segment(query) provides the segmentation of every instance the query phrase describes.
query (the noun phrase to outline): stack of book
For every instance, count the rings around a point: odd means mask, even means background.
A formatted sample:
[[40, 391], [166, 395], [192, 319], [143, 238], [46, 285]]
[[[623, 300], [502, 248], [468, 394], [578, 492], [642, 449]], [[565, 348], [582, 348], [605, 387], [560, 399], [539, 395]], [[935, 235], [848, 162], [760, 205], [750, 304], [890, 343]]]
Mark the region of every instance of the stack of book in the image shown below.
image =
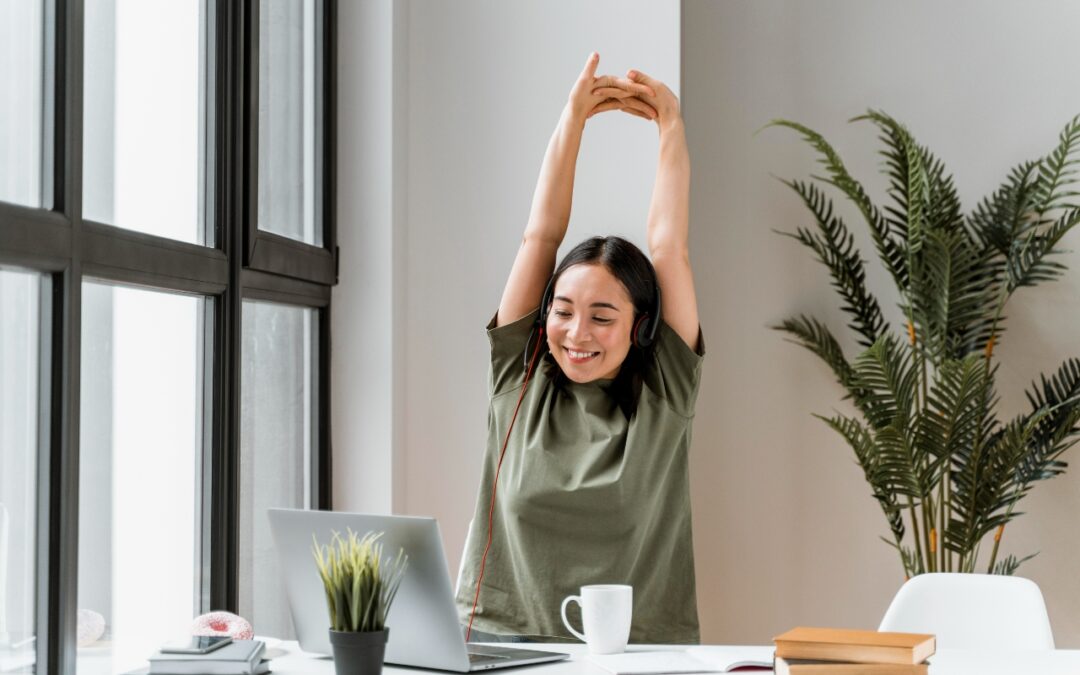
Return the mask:
[[798, 627], [775, 637], [775, 655], [774, 670], [777, 675], [928, 675], [928, 666], [925, 660], [935, 653], [935, 639], [934, 635], [821, 628]]
[[149, 658], [149, 675], [262, 675], [269, 672], [269, 660], [262, 658], [265, 646], [261, 640], [235, 640], [229, 644], [206, 654], [187, 654], [158, 652]]

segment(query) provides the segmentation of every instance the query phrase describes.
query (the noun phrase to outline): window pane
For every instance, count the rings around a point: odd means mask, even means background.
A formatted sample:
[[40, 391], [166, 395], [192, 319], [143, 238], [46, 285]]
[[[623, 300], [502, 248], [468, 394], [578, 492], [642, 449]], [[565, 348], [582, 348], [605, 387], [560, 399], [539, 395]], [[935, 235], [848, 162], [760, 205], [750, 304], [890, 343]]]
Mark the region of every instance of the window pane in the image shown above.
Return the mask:
[[41, 206], [42, 149], [43, 41], [43, 0], [0, 1], [0, 200], [36, 207]]
[[201, 0], [85, 0], [84, 173], [84, 218], [193, 243], [213, 244], [204, 235], [203, 202], [205, 55], [205, 6]]
[[78, 607], [82, 615], [88, 609], [104, 619], [105, 633], [98, 641], [79, 647], [77, 669], [83, 672], [125, 672], [145, 665], [147, 656], [164, 642], [190, 631], [191, 619], [198, 613], [200, 482], [202, 443], [202, 299], [95, 283], [84, 283], [82, 317]]
[[35, 659], [35, 618], [36, 482], [39, 417], [39, 386], [42, 374], [41, 343], [41, 291], [46, 283], [39, 274], [0, 268], [0, 366], [0, 671], [32, 672]]
[[311, 456], [316, 446], [315, 428], [317, 355], [316, 310], [246, 300], [243, 305], [241, 400], [240, 584], [240, 614], [255, 624], [261, 634], [295, 639], [286, 599], [280, 589], [282, 581], [270, 533], [266, 510], [272, 507], [311, 508], [310, 481]]
[[316, 214], [316, 145], [315, 141], [316, 125], [316, 7], [315, 0], [259, 0], [259, 109], [258, 228], [322, 247], [321, 223]]

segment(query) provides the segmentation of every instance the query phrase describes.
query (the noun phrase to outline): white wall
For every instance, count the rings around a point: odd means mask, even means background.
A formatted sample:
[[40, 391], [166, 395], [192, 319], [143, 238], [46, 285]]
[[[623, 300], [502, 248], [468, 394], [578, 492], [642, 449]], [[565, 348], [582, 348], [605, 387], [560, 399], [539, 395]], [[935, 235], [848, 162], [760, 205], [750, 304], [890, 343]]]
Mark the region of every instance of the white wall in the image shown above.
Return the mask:
[[[693, 163], [691, 245], [708, 351], [692, 450], [695, 538], [703, 641], [761, 643], [798, 622], [874, 627], [901, 579], [899, 563], [877, 536], [888, 532], [847, 449], [809, 413], [831, 411], [841, 393], [813, 356], [785, 342], [766, 326], [794, 312], [809, 312], [843, 325], [824, 272], [800, 247], [770, 232], [806, 222], [801, 206], [768, 175], [803, 176], [813, 170], [813, 156], [793, 135], [774, 130], [751, 136], [772, 117], [796, 118], [824, 131], [879, 197], [873, 131], [843, 121], [873, 105], [898, 116], [950, 164], [967, 207], [994, 187], [1014, 163], [1050, 150], [1060, 127], [1080, 108], [1075, 69], [1080, 49], [1070, 35], [1080, 8], [1056, 4], [914, 3], [901, 8], [882, 2], [632, 2], [436, 2], [370, 0], [340, 4], [338, 195], [342, 282], [334, 291], [333, 431], [335, 508], [438, 516], [451, 566], [456, 568], [474, 500], [485, 433], [487, 344], [482, 328], [494, 311], [523, 229], [540, 160], [570, 85], [590, 49], [601, 52], [600, 71], [639, 68], [681, 87]], [[581, 155], [569, 244], [595, 233], [622, 233], [641, 243], [655, 165], [656, 131], [638, 118], [608, 116], [589, 122]], [[1043, 584], [1060, 646], [1080, 646], [1079, 579], [1067, 572], [1079, 555], [1080, 476], [1069, 475], [1038, 487], [1003, 543], [1006, 552], [1043, 551], [1022, 570]], [[1027, 381], [1080, 351], [1068, 342], [1080, 332], [1080, 319], [1071, 318], [1080, 286], [1080, 258], [1068, 256], [1074, 272], [1057, 285], [1022, 292], [1010, 307], [999, 384], [1006, 412], [1018, 409]], [[886, 275], [872, 266], [870, 285], [891, 308]]]
[[[841, 391], [815, 357], [765, 327], [799, 311], [825, 317], [838, 334], [846, 330], [825, 271], [804, 248], [771, 232], [810, 223], [798, 198], [769, 175], [804, 178], [816, 169], [812, 152], [792, 133], [777, 129], [753, 133], [774, 117], [796, 119], [824, 133], [879, 201], [886, 181], [878, 173], [877, 138], [870, 126], [845, 121], [873, 106], [902, 119], [953, 171], [966, 210], [996, 187], [1016, 163], [1049, 152], [1061, 127], [1080, 110], [1080, 48], [1072, 28], [1080, 24], [1080, 6], [1072, 2], [807, 2], [768, 0], [717, 3], [684, 1], [682, 31], [683, 102], [693, 162], [692, 233], [695, 253], [713, 264], [696, 266], [704, 313], [715, 325], [698, 405], [694, 499], [699, 567], [710, 575], [709, 597], [701, 599], [704, 640], [758, 643], [797, 623], [874, 627], [903, 577], [893, 551], [876, 538], [889, 533], [847, 446], [811, 414], [840, 408]], [[1042, 552], [1020, 570], [1043, 587], [1059, 646], [1080, 647], [1080, 580], [1073, 570], [1080, 555], [1080, 473], [1075, 471], [1036, 488], [1002, 542], [1003, 553]], [[1022, 391], [1039, 372], [1053, 371], [1066, 356], [1080, 356], [1080, 255], [1073, 253], [1061, 259], [1073, 269], [1058, 284], [1019, 291], [1007, 308], [1008, 329], [999, 348], [1001, 411], [1009, 416], [1025, 407]], [[874, 260], [869, 284], [895, 324], [897, 311], [891, 282]], [[843, 212], [866, 258], [876, 257], [858, 215], [845, 205]], [[1077, 248], [1076, 232], [1064, 244]]]
[[[406, 419], [400, 453], [405, 478], [394, 504], [402, 513], [438, 515], [451, 565], [456, 571], [475, 500], [486, 436], [488, 343], [483, 329], [497, 308], [502, 289], [521, 240], [543, 154], [571, 88], [591, 50], [601, 53], [599, 72], [624, 74], [631, 66], [678, 84], [678, 5], [674, 2], [509, 3], [495, 2], [413, 3], [409, 20], [408, 223], [406, 230], [405, 371]], [[658, 137], [655, 124], [624, 114], [606, 113], [587, 123], [579, 159], [572, 218], [562, 251], [595, 234], [619, 233], [645, 246], [645, 221], [655, 172]]]
[[339, 4], [337, 195], [338, 244], [341, 249], [339, 284], [333, 289], [331, 398], [333, 465], [332, 489], [335, 509], [391, 513], [395, 417], [402, 407], [391, 404], [399, 396], [398, 363], [402, 350], [397, 331], [403, 311], [394, 298], [404, 293], [400, 281], [402, 253], [395, 244], [405, 225], [402, 211], [395, 209], [395, 193], [403, 199], [405, 187], [395, 174], [398, 158], [404, 154], [404, 142], [394, 142], [403, 125], [404, 111], [395, 115], [395, 50], [401, 50], [403, 33], [395, 28], [395, 15], [403, 4], [388, 0], [369, 0]]
[[[632, 66], [659, 77], [678, 90], [678, 2], [662, 2], [435, 2], [371, 0], [340, 5], [338, 192], [339, 243], [342, 251], [340, 285], [334, 289], [332, 398], [335, 508], [439, 516], [450, 565], [456, 570], [475, 499], [486, 431], [488, 345], [483, 328], [494, 312], [524, 229], [543, 153], [571, 87], [591, 50], [601, 53], [600, 72], [623, 74]], [[644, 246], [645, 220], [656, 166], [657, 134], [655, 125], [625, 114], [607, 113], [589, 122], [582, 146], [568, 247], [593, 234], [621, 234]]]

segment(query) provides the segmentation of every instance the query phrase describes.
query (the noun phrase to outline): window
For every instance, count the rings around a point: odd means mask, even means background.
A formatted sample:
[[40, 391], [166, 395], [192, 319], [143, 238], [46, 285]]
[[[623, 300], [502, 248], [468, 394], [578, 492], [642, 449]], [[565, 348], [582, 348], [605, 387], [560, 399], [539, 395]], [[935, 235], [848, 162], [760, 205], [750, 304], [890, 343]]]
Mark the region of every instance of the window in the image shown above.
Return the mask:
[[260, 0], [259, 33], [259, 146], [258, 225], [261, 229], [316, 246], [322, 246], [321, 223], [315, 205], [316, 165], [316, 3], [312, 0]]
[[43, 440], [40, 436], [42, 379], [47, 362], [42, 359], [43, 321], [48, 319], [47, 279], [38, 273], [0, 267], [0, 349], [0, 672], [32, 672], [35, 659], [35, 567], [37, 543], [37, 460]]
[[40, 206], [42, 197], [42, 100], [44, 87], [43, 48], [43, 0], [22, 0], [18, 2], [0, 2], [0, 200], [31, 206]]
[[202, 468], [202, 387], [203, 298], [113, 286], [88, 280], [83, 283], [81, 356], [78, 608], [84, 619], [101, 621], [106, 633], [78, 651], [78, 671], [125, 672], [139, 668], [158, 645], [186, 632], [200, 605], [195, 570], [199, 569], [200, 476]]
[[249, 150], [256, 169], [249, 197], [245, 255], [248, 267], [325, 284], [336, 283], [336, 252], [332, 212], [333, 154], [333, 87], [326, 85], [333, 61], [333, 35], [326, 27], [333, 24], [334, 3], [321, 0], [254, 0], [248, 28], [254, 39], [259, 64], [257, 97], [250, 104], [258, 119], [258, 141]]
[[197, 0], [141, 0], [137, 2], [110, 0], [85, 1], [84, 83], [83, 112], [83, 214], [86, 219], [201, 245], [206, 240], [201, 210], [204, 113], [206, 4]]
[[[262, 510], [271, 505], [328, 507], [329, 292], [337, 277], [333, 208], [333, 77], [334, 0], [287, 2], [183, 0], [27, 0], [0, 5], [0, 277], [0, 672], [121, 672], [141, 667], [148, 651], [203, 612], [221, 608], [267, 619], [260, 624], [286, 635], [284, 606], [259, 599], [275, 583]], [[98, 633], [80, 643], [74, 627], [96, 616]], [[260, 224], [260, 185], [275, 193]], [[269, 165], [260, 168], [260, 148], [267, 148]], [[299, 91], [304, 103], [287, 109]]]
[[317, 359], [318, 329], [315, 310], [267, 302], [245, 301], [243, 308], [241, 434], [240, 543], [240, 606], [242, 615], [250, 618], [267, 634], [295, 639], [287, 604], [280, 590], [281, 578], [266, 516], [267, 508], [311, 508], [314, 489], [311, 483], [311, 456], [318, 442], [314, 409], [317, 405]]

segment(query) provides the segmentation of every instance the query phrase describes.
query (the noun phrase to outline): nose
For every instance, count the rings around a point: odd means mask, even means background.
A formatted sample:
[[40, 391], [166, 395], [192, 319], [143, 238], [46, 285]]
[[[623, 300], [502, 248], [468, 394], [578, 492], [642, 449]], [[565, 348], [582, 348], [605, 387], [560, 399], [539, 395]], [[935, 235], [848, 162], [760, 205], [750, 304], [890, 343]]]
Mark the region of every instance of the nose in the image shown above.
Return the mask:
[[571, 321], [567, 327], [567, 334], [574, 343], [579, 345], [588, 340], [591, 336], [589, 332], [588, 324], [584, 317], [578, 313]]

